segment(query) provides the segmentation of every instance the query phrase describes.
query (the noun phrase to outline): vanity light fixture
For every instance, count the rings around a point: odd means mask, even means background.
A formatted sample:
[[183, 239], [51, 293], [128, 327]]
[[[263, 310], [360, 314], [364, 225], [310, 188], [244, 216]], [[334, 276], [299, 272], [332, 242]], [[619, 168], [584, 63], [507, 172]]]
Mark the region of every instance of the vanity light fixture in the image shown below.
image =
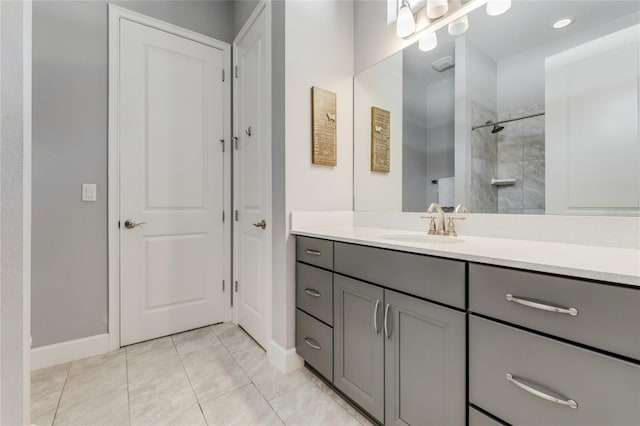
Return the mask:
[[448, 0], [427, 0], [426, 11], [428, 18], [432, 19], [436, 19], [441, 17], [447, 13], [448, 9]]
[[438, 42], [437, 40], [437, 36], [435, 32], [424, 32], [420, 37], [418, 46], [420, 51], [427, 52], [433, 50], [437, 47]]
[[398, 12], [397, 20], [396, 25], [396, 32], [398, 37], [407, 37], [411, 35], [415, 32], [416, 26], [415, 19], [410, 7], [408, 0], [403, 0], [402, 5]]
[[450, 35], [454, 36], [458, 36], [464, 33], [468, 30], [469, 26], [469, 19], [467, 15], [465, 15], [460, 18], [448, 24], [448, 31]]
[[565, 17], [567, 18], [562, 18], [556, 21], [552, 25], [554, 29], [561, 29], [566, 27], [574, 22], [574, 19], [570, 17]]
[[486, 13], [490, 16], [498, 16], [503, 14], [507, 12], [511, 7], [511, 0], [490, 0], [486, 6]]

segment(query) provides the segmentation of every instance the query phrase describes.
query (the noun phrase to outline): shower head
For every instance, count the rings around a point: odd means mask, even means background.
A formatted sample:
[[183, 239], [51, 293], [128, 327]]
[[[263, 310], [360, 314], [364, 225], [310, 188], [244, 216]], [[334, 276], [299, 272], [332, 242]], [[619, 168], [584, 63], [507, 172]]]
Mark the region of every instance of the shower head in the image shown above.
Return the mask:
[[491, 131], [492, 134], [495, 134], [503, 130], [504, 128], [504, 127], [494, 123], [493, 128]]
[[492, 134], [495, 134], [503, 130], [505, 128], [496, 123], [494, 123], [490, 120], [489, 119], [486, 123], [486, 125], [490, 125], [493, 124], [493, 128], [491, 131]]

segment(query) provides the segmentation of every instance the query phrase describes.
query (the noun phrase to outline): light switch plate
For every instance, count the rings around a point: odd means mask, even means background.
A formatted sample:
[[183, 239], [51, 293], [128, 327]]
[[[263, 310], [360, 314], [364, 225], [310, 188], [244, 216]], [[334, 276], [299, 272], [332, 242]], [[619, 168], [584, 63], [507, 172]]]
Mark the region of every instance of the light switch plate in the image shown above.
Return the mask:
[[96, 201], [96, 184], [82, 184], [82, 201], [85, 201], [92, 202]]

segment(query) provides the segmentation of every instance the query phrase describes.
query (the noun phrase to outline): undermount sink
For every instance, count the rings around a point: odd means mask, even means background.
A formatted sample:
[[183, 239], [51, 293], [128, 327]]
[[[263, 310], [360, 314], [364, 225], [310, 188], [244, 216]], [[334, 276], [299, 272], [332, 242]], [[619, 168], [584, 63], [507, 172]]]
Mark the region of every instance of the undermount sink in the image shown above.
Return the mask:
[[393, 241], [411, 243], [461, 243], [465, 241], [460, 238], [456, 237], [444, 236], [439, 235], [419, 234], [387, 234], [379, 236], [380, 238]]

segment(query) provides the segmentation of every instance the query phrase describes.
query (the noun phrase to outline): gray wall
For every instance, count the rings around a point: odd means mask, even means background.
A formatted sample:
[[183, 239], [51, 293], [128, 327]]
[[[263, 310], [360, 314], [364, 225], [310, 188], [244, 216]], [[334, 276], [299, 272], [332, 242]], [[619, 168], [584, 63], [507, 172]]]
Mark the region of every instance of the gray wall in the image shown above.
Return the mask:
[[286, 306], [286, 240], [288, 235], [286, 207], [285, 145], [285, 85], [285, 0], [274, 0], [272, 4], [272, 164], [272, 219], [273, 223], [272, 248], [272, 336], [275, 341], [286, 342], [286, 330], [287, 314], [286, 309], [274, 309], [273, 306]]
[[[235, 38], [238, 34], [242, 28], [242, 27], [253, 11], [256, 6], [259, 2], [258, 0], [234, 0], [233, 5], [233, 37]], [[280, 6], [273, 6], [272, 11], [277, 8]], [[273, 28], [277, 28], [274, 24]]]
[[[402, 81], [403, 90], [402, 127], [402, 212], [414, 212], [425, 211], [427, 206], [427, 96], [426, 81], [415, 78], [413, 73], [409, 72], [405, 62]], [[405, 49], [403, 56], [408, 53]]]
[[0, 424], [5, 425], [29, 424], [28, 397], [29, 391], [27, 375], [30, 360], [24, 356], [29, 319], [24, 316], [25, 302], [28, 298], [28, 287], [24, 287], [25, 273], [24, 264], [29, 261], [23, 257], [25, 248], [23, 215], [24, 201], [23, 183], [25, 179], [24, 157], [25, 153], [23, 119], [23, 92], [24, 86], [23, 67], [23, 39], [28, 39], [28, 30], [23, 27], [23, 13], [28, 12], [28, 4], [17, 1], [1, 1], [0, 6], [0, 109], [1, 113], [0, 134], [0, 234], [0, 389]]
[[427, 100], [427, 138], [426, 167], [427, 193], [426, 205], [438, 201], [438, 185], [431, 184], [431, 181], [444, 177], [454, 176], [454, 152], [455, 146], [454, 123], [455, 108], [454, 103], [454, 81], [452, 77], [429, 85], [426, 92]]
[[[35, 1], [33, 5], [33, 211], [32, 252], [32, 334], [34, 347], [71, 340], [107, 332], [107, 177], [107, 1]], [[233, 35], [233, 1], [126, 1], [116, 3], [126, 8], [191, 29], [226, 42], [231, 42]], [[83, 203], [80, 199], [81, 183], [97, 183], [97, 203]]]

